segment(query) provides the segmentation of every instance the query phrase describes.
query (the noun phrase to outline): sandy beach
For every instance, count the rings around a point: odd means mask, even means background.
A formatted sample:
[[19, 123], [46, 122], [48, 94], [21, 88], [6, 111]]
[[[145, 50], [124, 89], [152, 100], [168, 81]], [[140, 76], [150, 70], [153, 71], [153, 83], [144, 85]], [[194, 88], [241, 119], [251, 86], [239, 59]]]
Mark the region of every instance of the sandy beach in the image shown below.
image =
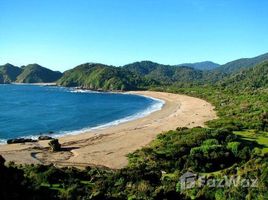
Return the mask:
[[127, 165], [127, 159], [126, 155], [150, 143], [159, 133], [181, 127], [187, 127], [204, 126], [204, 122], [217, 118], [216, 113], [213, 106], [209, 103], [203, 100], [183, 95], [159, 92], [145, 91], [134, 91], [127, 93], [143, 95], [164, 100], [165, 104], [161, 110], [152, 113], [146, 117], [123, 123], [109, 128], [91, 131], [77, 135], [69, 135], [59, 138], [59, 142], [62, 144], [63, 150], [59, 152], [53, 153], [48, 149], [48, 141], [42, 141], [31, 143], [20, 144], [0, 145], [0, 154], [8, 161], [13, 161], [18, 164], [31, 163], [48, 164], [52, 163], [58, 166], [69, 166], [84, 167], [91, 165], [103, 166], [116, 169], [121, 168]]

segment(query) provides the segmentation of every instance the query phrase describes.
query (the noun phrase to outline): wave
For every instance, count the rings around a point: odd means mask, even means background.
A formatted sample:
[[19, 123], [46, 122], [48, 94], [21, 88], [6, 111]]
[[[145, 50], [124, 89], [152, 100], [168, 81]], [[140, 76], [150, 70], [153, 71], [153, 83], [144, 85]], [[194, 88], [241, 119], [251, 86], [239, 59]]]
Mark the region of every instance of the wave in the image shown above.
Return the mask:
[[81, 89], [72, 88], [68, 90], [72, 93], [101, 93], [98, 91], [89, 90]]
[[[62, 137], [68, 135], [75, 135], [82, 134], [86, 132], [97, 130], [100, 130], [119, 125], [120, 124], [142, 118], [147, 116], [154, 112], [161, 110], [165, 103], [165, 101], [156, 98], [150, 97], [143, 95], [137, 94], [119, 93], [122, 94], [141, 96], [148, 99], [152, 99], [154, 102], [152, 105], [145, 109], [140, 112], [134, 114], [108, 123], [98, 125], [94, 127], [88, 127], [73, 131], [62, 131], [58, 133], [50, 134], [43, 134], [45, 135], [49, 135], [49, 136], [57, 138]], [[75, 93], [101, 93], [98, 91], [86, 90], [78, 89], [71, 89], [68, 91]], [[40, 135], [29, 135], [31, 136], [26, 136], [22, 138], [27, 138], [35, 140], [37, 140]], [[6, 144], [7, 140], [3, 139], [0, 139], [0, 145], [2, 144]]]
[[2, 144], [6, 144], [6, 141], [8, 140], [0, 139], [0, 146]]
[[[141, 96], [154, 100], [154, 103], [150, 106], [144, 110], [140, 112], [134, 114], [108, 123], [102, 124], [94, 127], [79, 129], [81, 130], [69, 131], [63, 131], [59, 133], [55, 134], [53, 134], [53, 137], [61, 137], [67, 135], [74, 135], [81, 134], [87, 132], [96, 130], [100, 130], [108, 128], [119, 125], [120, 124], [135, 120], [141, 118], [145, 117], [149, 115], [154, 112], [161, 110], [165, 103], [165, 101], [151, 97], [149, 97], [142, 95], [138, 95]], [[85, 91], [90, 93], [92, 91], [88, 90], [90, 91]]]

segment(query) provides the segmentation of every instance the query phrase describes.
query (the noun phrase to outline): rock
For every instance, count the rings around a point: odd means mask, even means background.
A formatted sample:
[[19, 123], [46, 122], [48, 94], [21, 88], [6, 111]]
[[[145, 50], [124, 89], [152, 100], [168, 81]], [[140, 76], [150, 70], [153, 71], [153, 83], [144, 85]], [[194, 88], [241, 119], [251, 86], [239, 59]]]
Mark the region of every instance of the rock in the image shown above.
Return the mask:
[[7, 144], [24, 143], [27, 142], [37, 142], [37, 140], [22, 138], [14, 138], [16, 139], [11, 139], [7, 140]]
[[51, 151], [56, 152], [61, 150], [61, 145], [58, 141], [58, 139], [53, 139], [48, 143], [51, 149]]
[[48, 136], [40, 136], [39, 135], [38, 140], [49, 140], [54, 139], [52, 137]]

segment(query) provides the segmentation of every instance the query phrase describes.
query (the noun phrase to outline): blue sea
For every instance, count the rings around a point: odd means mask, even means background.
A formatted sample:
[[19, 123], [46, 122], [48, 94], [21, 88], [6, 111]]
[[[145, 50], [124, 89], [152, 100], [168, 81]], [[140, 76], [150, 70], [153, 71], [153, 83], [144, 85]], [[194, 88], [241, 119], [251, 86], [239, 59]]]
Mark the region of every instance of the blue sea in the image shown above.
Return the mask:
[[0, 85], [0, 143], [5, 143], [6, 139], [23, 137], [30, 138], [36, 138], [41, 135], [49, 135], [49, 133], [56, 137], [68, 134], [76, 134], [91, 130], [117, 125], [117, 124], [143, 117], [157, 110], [160, 110], [164, 103], [159, 100], [142, 96], [127, 94], [107, 93], [79, 90], [68, 88], [49, 86], [19, 85]]

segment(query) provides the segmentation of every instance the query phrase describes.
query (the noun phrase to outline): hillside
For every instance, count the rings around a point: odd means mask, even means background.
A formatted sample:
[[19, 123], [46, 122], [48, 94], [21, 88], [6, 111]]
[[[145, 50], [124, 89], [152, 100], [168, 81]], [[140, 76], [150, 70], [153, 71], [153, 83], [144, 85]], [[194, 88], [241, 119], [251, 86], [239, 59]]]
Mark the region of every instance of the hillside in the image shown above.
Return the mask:
[[62, 75], [62, 73], [53, 71], [49, 69], [43, 67], [37, 64], [31, 64], [29, 65], [21, 67], [22, 71], [18, 76], [17, 75], [16, 82], [21, 83], [48, 83], [57, 81]]
[[262, 88], [267, 88], [268, 86], [268, 61], [265, 61], [251, 68], [242, 70], [235, 74], [230, 76], [227, 78], [221, 81], [221, 85], [225, 87], [240, 88], [241, 90], [241, 88], [245, 89], [245, 88], [249, 89], [249, 88], [253, 89]]
[[78, 66], [73, 69], [66, 71], [63, 76], [57, 83], [62, 86], [73, 87], [81, 87], [89, 89], [98, 90], [126, 90], [137, 89], [142, 88], [147, 86], [145, 85], [152, 85], [157, 83], [152, 80], [144, 79], [146, 78], [141, 78], [137, 75], [127, 70], [118, 67], [109, 66], [101, 64], [93, 63], [87, 63]]
[[268, 53], [264, 54], [263, 54], [256, 57], [250, 58], [243, 58], [229, 62], [223, 65], [216, 69], [214, 70], [217, 71], [229, 74], [232, 73], [237, 72], [242, 69], [244, 69], [255, 66], [257, 64], [266, 60], [268, 60]]
[[203, 62], [189, 63], [185, 63], [177, 65], [175, 66], [184, 66], [191, 67], [195, 69], [202, 70], [211, 70], [216, 68], [220, 66], [219, 64], [209, 61], [205, 61]]
[[4, 82], [4, 80], [2, 74], [0, 74], [0, 84], [3, 84]]
[[140, 76], [155, 80], [159, 82], [165, 83], [182, 82], [189, 82], [196, 81], [201, 79], [203, 75], [203, 72], [199, 70], [194, 69], [190, 67], [181, 66], [181, 67], [172, 66], [168, 65], [164, 65], [156, 63], [149, 61], [140, 61], [142, 62], [137, 62], [133, 63], [123, 66], [123, 68], [128, 70]]
[[22, 72], [22, 69], [13, 65], [12, 65], [8, 63], [7, 64], [0, 66], [0, 83], [10, 83], [16, 81], [17, 76]]

